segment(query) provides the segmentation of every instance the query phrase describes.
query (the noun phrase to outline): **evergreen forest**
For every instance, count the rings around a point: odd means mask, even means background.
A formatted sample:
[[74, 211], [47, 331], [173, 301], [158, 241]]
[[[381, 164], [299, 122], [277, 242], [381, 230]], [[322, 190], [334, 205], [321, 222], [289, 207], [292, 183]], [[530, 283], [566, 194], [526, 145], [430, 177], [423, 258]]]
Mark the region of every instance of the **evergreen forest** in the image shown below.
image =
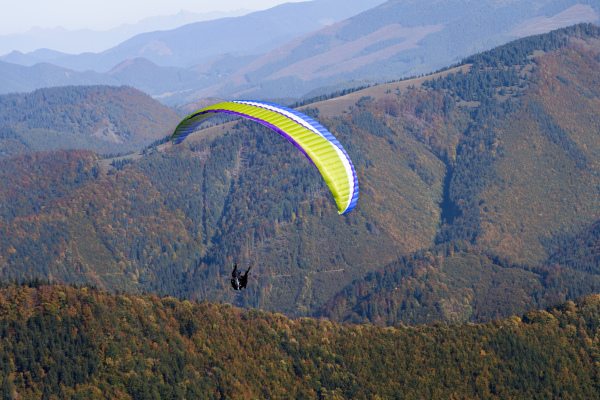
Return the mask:
[[0, 291], [1, 387], [3, 398], [38, 399], [190, 399], [194, 398], [217, 399], [280, 398], [312, 399], [435, 398], [439, 399], [564, 398], [574, 399], [595, 398], [600, 394], [597, 365], [600, 354], [600, 298], [596, 295], [517, 316], [480, 324], [438, 324], [410, 327], [400, 324], [385, 328], [368, 325], [339, 324], [325, 319], [300, 318], [296, 319], [254, 309], [244, 310], [225, 304], [183, 301], [168, 296], [112, 294], [87, 286], [48, 285], [38, 279], [19, 284], [4, 282]]

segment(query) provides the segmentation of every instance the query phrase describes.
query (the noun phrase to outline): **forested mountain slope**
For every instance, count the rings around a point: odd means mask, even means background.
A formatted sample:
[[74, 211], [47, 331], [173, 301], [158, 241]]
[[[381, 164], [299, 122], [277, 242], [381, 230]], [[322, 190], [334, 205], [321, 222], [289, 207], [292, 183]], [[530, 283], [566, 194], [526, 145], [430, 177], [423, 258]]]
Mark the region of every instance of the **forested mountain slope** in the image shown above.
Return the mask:
[[[454, 154], [447, 159], [448, 167], [440, 230], [436, 242], [454, 245], [453, 240], [459, 240], [459, 249], [474, 247], [476, 254], [484, 250], [485, 256], [462, 252], [449, 256], [448, 250], [432, 250], [433, 255], [417, 257], [414, 261], [405, 260], [356, 282], [325, 307], [323, 315], [349, 321], [369, 320], [374, 323], [419, 322], [438, 320], [481, 320], [514, 312], [514, 304], [539, 306], [563, 299], [571, 299], [597, 291], [597, 259], [592, 251], [596, 245], [598, 184], [596, 172], [600, 100], [598, 96], [600, 63], [597, 29], [594, 25], [579, 27], [521, 40], [465, 60], [473, 66], [468, 74], [451, 74], [425, 84], [432, 92], [442, 91], [470, 109], [471, 119]], [[500, 299], [487, 290], [505, 284], [507, 292]], [[488, 271], [487, 285], [474, 284], [482, 270]]]
[[66, 86], [56, 88], [40, 89], [30, 93], [20, 93], [0, 95], [0, 157], [29, 152], [67, 148], [73, 149], [82, 148], [104, 153], [122, 153], [139, 149], [168, 134], [179, 119], [172, 111], [138, 90], [130, 87], [90, 86]]
[[33, 281], [30, 287], [4, 283], [0, 293], [0, 337], [2, 344], [0, 363], [0, 380], [4, 397], [27, 399], [53, 398], [190, 399], [304, 398], [365, 399], [379, 398], [434, 399], [463, 398], [596, 398], [600, 395], [596, 361], [600, 355], [600, 297], [592, 296], [578, 302], [563, 303], [544, 311], [530, 311], [521, 318], [516, 316], [479, 325], [465, 324], [406, 327], [400, 324], [389, 328], [340, 324], [306, 318], [291, 320], [279, 314], [234, 308], [227, 304], [199, 303], [149, 295], [111, 295], [89, 287], [46, 286]]
[[580, 231], [573, 238], [567, 235], [567, 239], [563, 238], [564, 244], [560, 245], [559, 249], [550, 256], [549, 263], [554, 264], [564, 265], [576, 270], [581, 270], [597, 274], [600, 267], [600, 220], [588, 227]]
[[[347, 147], [362, 176], [361, 201], [370, 206], [345, 216], [338, 216], [328, 191], [317, 171], [295, 148], [278, 136], [254, 123], [240, 123], [232, 131], [209, 142], [178, 147], [165, 152], [154, 152], [119, 171], [97, 174], [97, 179], [84, 182], [80, 189], [66, 190], [60, 199], [36, 198], [35, 212], [21, 216], [19, 203], [11, 199], [29, 196], [29, 187], [19, 182], [30, 182], [19, 171], [34, 170], [45, 174], [35, 158], [7, 159], [7, 174], [17, 173], [5, 204], [2, 270], [3, 276], [22, 276], [27, 269], [34, 268], [25, 275], [92, 281], [103, 287], [156, 291], [204, 298], [233, 300], [227, 277], [234, 262], [254, 265], [253, 277], [257, 279], [248, 293], [238, 300], [251, 305], [305, 314], [347, 283], [368, 271], [393, 261], [400, 254], [430, 246], [435, 238], [445, 166], [428, 150], [417, 160], [394, 163], [396, 147], [401, 147], [406, 154], [423, 152], [423, 144], [385, 126], [368, 110], [337, 124], [340, 140], [356, 137]], [[66, 158], [81, 159], [82, 169], [93, 168], [94, 160], [68, 152]], [[56, 157], [56, 165], [50, 169], [72, 175], [66, 160]], [[50, 245], [57, 232], [64, 230], [65, 239]], [[69, 186], [75, 176], [55, 182]], [[50, 259], [29, 264], [40, 256]], [[52, 266], [48, 271], [39, 271], [43, 265]], [[31, 232], [23, 236], [8, 232]], [[408, 192], [400, 190], [407, 187], [416, 188]]]
[[[508, 47], [471, 59], [480, 70], [471, 72], [471, 77], [448, 76], [445, 81], [457, 84], [454, 93], [460, 100], [482, 102], [474, 114], [475, 122], [466, 133], [463, 146], [459, 146], [449, 189], [451, 201], [457, 206], [460, 215], [447, 232], [449, 236], [467, 239], [502, 256], [521, 262], [534, 263], [546, 260], [558, 247], [557, 239], [576, 232], [598, 220], [598, 173], [596, 165], [599, 152], [596, 136], [600, 125], [600, 45], [597, 26], [586, 25], [573, 30], [571, 36], [561, 37], [561, 31], [554, 32], [555, 38], [570, 43], [555, 50], [554, 46], [542, 48], [549, 53], [531, 59], [531, 76], [525, 71], [529, 66], [516, 67], [528, 82], [509, 78], [515, 74], [515, 61], [500, 61], [502, 52], [510, 59]], [[485, 88], [487, 82], [507, 82], [497, 87], [490, 87], [491, 94], [463, 91], [470, 86]], [[513, 57], [527, 55], [514, 52]], [[593, 37], [585, 39], [590, 31]]]
[[454, 323], [491, 321], [521, 313], [530, 308], [543, 308], [550, 304], [569, 299], [577, 299], [600, 290], [600, 277], [597, 273], [555, 265], [534, 267], [526, 265], [513, 264], [506, 260], [469, 248], [462, 242], [455, 242], [412, 254], [368, 275], [345, 288], [328, 302], [317, 315], [336, 321], [361, 324], [370, 323], [381, 326], [392, 326], [399, 323], [413, 326], [419, 324], [432, 324], [439, 321]]
[[[385, 324], [445, 321], [483, 321], [597, 291], [595, 268], [545, 265], [549, 257], [562, 251], [579, 231], [599, 219], [595, 211], [598, 193], [596, 182], [598, 97], [598, 27], [584, 24], [545, 35], [524, 39], [465, 60], [470, 68], [407, 90], [392, 90], [377, 99], [365, 95], [342, 115], [321, 118], [314, 107], [303, 108], [336, 134], [355, 164], [361, 188], [358, 206], [351, 213], [339, 217], [328, 190], [313, 165], [288, 142], [254, 122], [240, 121], [198, 132], [181, 146], [161, 145], [162, 152], [153, 148], [136, 162], [107, 171], [96, 168], [95, 155], [82, 151], [51, 153], [36, 157], [18, 156], [5, 160], [6, 190], [1, 192], [0, 277], [42, 277], [60, 282], [91, 282], [107, 290], [147, 291], [236, 304], [300, 316], [321, 313], [337, 319]], [[239, 294], [230, 290], [229, 277], [234, 262], [242, 267], [253, 266], [249, 289]], [[386, 266], [391, 285], [370, 273]], [[54, 183], [53, 195], [41, 195], [48, 180]], [[568, 101], [555, 94], [565, 91]], [[587, 124], [569, 115], [579, 115]]]

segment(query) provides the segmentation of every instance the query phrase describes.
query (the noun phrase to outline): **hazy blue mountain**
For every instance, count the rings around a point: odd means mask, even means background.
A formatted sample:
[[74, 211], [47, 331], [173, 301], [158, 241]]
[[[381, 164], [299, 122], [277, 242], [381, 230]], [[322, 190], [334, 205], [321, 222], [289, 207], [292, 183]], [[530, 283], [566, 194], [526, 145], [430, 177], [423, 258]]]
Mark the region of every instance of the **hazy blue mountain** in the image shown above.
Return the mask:
[[177, 67], [159, 66], [143, 57], [135, 58], [123, 61], [106, 73], [100, 73], [89, 70], [81, 72], [57, 66], [48, 62], [39, 63], [32, 66], [26, 66], [0, 61], [0, 94], [19, 92], [29, 92], [39, 88], [72, 85], [104, 84], [111, 85], [126, 85], [134, 87], [160, 99], [164, 97], [170, 98], [169, 93], [174, 92], [184, 93], [203, 86], [209, 86], [223, 75], [227, 76], [257, 57], [253, 56], [237, 56], [227, 55], [216, 59], [207, 66], [201, 65], [192, 69]]
[[39, 49], [25, 54], [20, 51], [15, 50], [1, 57], [0, 60], [6, 62], [23, 66], [32, 66], [39, 63], [47, 62], [51, 63], [61, 58], [69, 55], [69, 54], [54, 50], [43, 48], [45, 49]]
[[137, 35], [112, 48], [99, 53], [88, 53], [66, 56], [55, 60], [55, 64], [63, 67], [81, 71], [89, 69], [101, 72], [106, 72], [122, 61], [137, 57], [144, 57], [161, 66], [190, 67], [220, 55], [230, 53], [263, 54], [294, 38], [347, 18], [382, 3], [382, 0], [317, 0], [315, 1], [282, 4], [267, 10], [255, 12], [235, 18], [225, 18], [188, 24], [172, 30], [150, 32]]
[[198, 73], [191, 70], [178, 67], [160, 67], [148, 60], [143, 58], [136, 58], [124, 61], [111, 70], [106, 74], [119, 82], [136, 88], [150, 94], [158, 94], [168, 92], [174, 90], [186, 90], [190, 85], [195, 84], [199, 77]]
[[8, 53], [26, 53], [26, 58], [20, 58], [24, 65], [30, 66], [40, 61], [50, 61], [36, 56], [35, 51], [39, 49], [51, 49], [65, 53], [74, 54], [85, 52], [100, 52], [115, 46], [124, 41], [138, 34], [152, 31], [173, 29], [191, 23], [229, 17], [235, 17], [244, 15], [253, 11], [246, 9], [239, 9], [233, 11], [223, 12], [195, 13], [183, 10], [174, 15], [157, 16], [146, 18], [134, 24], [124, 24], [115, 28], [101, 31], [88, 29], [69, 30], [62, 27], [48, 28], [36, 27], [22, 33], [0, 36], [0, 54], [8, 54], [1, 58], [5, 61], [18, 63]]
[[[542, 0], [534, 4], [529, 1], [446, 0], [402, 1], [391, 0], [383, 4], [378, 0], [343, 2], [339, 0], [318, 0], [310, 2], [283, 4], [274, 8], [238, 17], [189, 24], [176, 29], [138, 35], [105, 52], [72, 55], [40, 50], [31, 54], [38, 59], [71, 70], [66, 73], [71, 77], [78, 75], [73, 71], [103, 71], [108, 77], [98, 75], [97, 83], [116, 82], [133, 86], [153, 96], [166, 104], [186, 104], [205, 97], [270, 99], [282, 102], [311, 97], [337, 90], [425, 74], [450, 65], [473, 53], [489, 49], [517, 38], [540, 33], [581, 22], [600, 22], [600, 3], [596, 0]], [[29, 77], [33, 71], [13, 67], [11, 77], [0, 78], [0, 93], [64, 84], [65, 74], [59, 84], [42, 76]], [[28, 55], [13, 53], [3, 59], [22, 64], [29, 62]]]
[[339, 89], [340, 82], [349, 82], [348, 86], [357, 86], [357, 82], [384, 82], [402, 77], [428, 73], [458, 61], [472, 53], [486, 50], [520, 37], [541, 33], [582, 22], [600, 22], [600, 3], [596, 1], [567, 0], [517, 1], [512, 2], [481, 0], [466, 1], [446, 0], [402, 1], [392, 0], [342, 22], [327, 27], [285, 44], [238, 71], [227, 79], [187, 97], [184, 102], [205, 96], [271, 98], [302, 96], [316, 88], [334, 85]]
[[28, 67], [0, 61], [0, 93], [25, 92], [31, 91], [38, 88], [75, 85], [88, 85], [95, 84], [118, 85], [119, 81], [107, 74], [103, 74], [93, 71], [77, 72], [48, 63], [41, 63]]

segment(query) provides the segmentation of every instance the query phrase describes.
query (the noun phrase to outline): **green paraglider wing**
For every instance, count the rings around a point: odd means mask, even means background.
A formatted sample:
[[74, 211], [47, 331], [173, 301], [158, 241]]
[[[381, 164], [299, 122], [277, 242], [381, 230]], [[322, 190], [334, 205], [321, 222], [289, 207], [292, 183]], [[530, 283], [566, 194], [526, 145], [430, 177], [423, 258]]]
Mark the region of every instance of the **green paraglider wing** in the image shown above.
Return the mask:
[[311, 118], [293, 109], [270, 103], [254, 101], [232, 101], [209, 106], [190, 115], [180, 122], [172, 137], [172, 144], [179, 144], [203, 122], [216, 113], [225, 113], [238, 115], [258, 122], [277, 132], [297, 147], [317, 167], [332, 193], [336, 202], [340, 214], [344, 214], [352, 210], [356, 205], [358, 199], [359, 187], [355, 169], [348, 155], [336, 138], [320, 124]]

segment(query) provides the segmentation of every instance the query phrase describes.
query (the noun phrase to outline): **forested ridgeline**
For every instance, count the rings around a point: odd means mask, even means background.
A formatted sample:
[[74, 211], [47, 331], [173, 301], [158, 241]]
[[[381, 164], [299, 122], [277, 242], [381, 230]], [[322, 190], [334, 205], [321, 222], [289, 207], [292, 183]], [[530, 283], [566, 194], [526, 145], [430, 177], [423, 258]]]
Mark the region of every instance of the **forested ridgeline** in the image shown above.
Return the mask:
[[530, 75], [531, 67], [536, 64], [534, 56], [555, 51], [570, 45], [582, 44], [591, 41], [597, 40], [600, 36], [600, 27], [593, 24], [580, 24], [569, 27], [555, 30], [545, 34], [531, 36], [519, 39], [488, 51], [465, 58], [459, 65], [471, 65], [470, 73], [451, 73], [446, 76], [424, 82], [423, 86], [429, 88], [446, 92], [453, 96], [456, 100], [465, 102], [480, 101], [494, 97], [501, 99], [518, 97], [524, 89], [529, 86], [527, 80]]
[[389, 328], [341, 324], [305, 318], [293, 320], [278, 314], [234, 308], [227, 304], [199, 303], [149, 295], [112, 295], [89, 287], [49, 286], [33, 281], [26, 285], [4, 284], [0, 292], [0, 339], [2, 344], [0, 378], [4, 398], [39, 399], [74, 398], [164, 399], [331, 398], [370, 399], [374, 398], [437, 399], [460, 398], [597, 398], [599, 379], [596, 368], [600, 351], [600, 297], [592, 296], [577, 302], [562, 303], [545, 311], [530, 311], [521, 318], [515, 316], [478, 325], [461, 324], [407, 327], [400, 324]]
[[369, 323], [381, 326], [392, 326], [399, 323], [409, 325], [432, 324], [438, 321], [453, 323], [491, 321], [521, 313], [530, 308], [543, 308], [561, 301], [577, 299], [600, 291], [600, 276], [594, 271], [581, 271], [565, 263], [534, 267], [527, 265], [512, 264], [509, 260], [482, 253], [461, 242], [453, 242], [415, 253], [379, 270], [369, 273], [362, 279], [356, 281], [331, 299], [318, 315], [323, 316], [335, 321], [350, 323]]
[[138, 90], [125, 86], [120, 87], [100, 86], [67, 86], [53, 88], [39, 89], [30, 93], [20, 93], [0, 95], [0, 155], [13, 155], [29, 152], [67, 148], [71, 149], [82, 148], [104, 153], [121, 153], [127, 151], [138, 150], [170, 132], [178, 121], [178, 117], [169, 109]]

